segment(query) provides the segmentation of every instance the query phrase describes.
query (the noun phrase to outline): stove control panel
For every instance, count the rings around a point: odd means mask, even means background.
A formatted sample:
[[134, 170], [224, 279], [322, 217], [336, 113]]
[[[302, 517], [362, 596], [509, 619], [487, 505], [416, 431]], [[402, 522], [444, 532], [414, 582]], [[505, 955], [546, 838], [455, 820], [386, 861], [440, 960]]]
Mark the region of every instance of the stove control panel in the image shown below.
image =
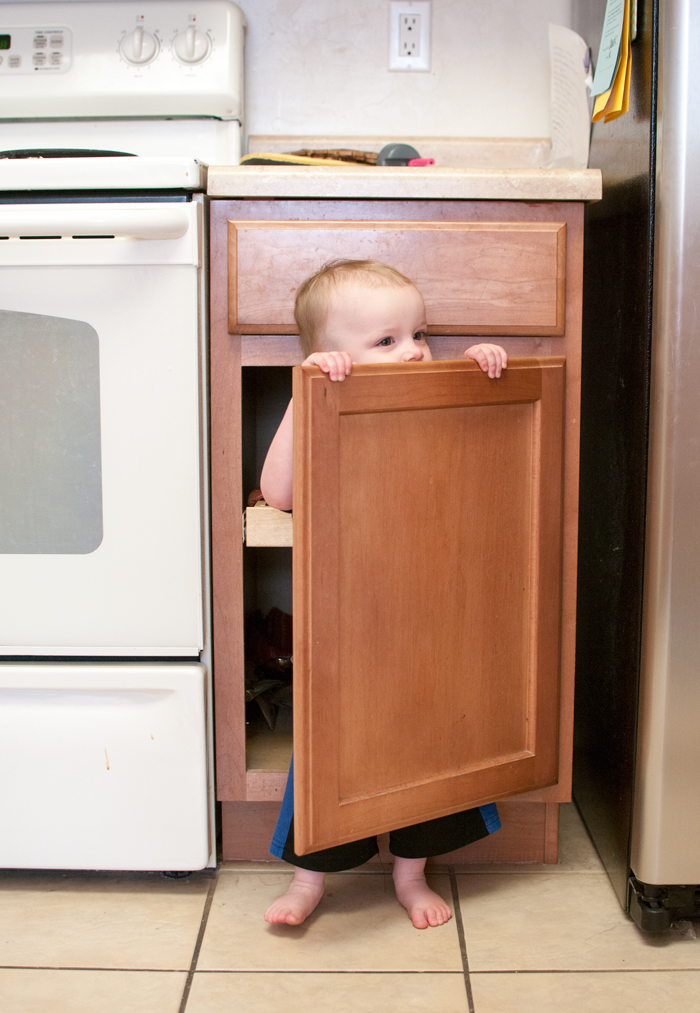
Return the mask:
[[71, 65], [72, 33], [66, 26], [53, 24], [40, 24], [30, 27], [19, 27], [10, 29], [0, 28], [0, 75], [52, 74], [63, 73], [69, 70]]
[[31, 2], [0, 4], [0, 106], [4, 119], [90, 117], [201, 116], [243, 120], [243, 48], [245, 21], [241, 9], [229, 0], [104, 0], [98, 3], [83, 0]]

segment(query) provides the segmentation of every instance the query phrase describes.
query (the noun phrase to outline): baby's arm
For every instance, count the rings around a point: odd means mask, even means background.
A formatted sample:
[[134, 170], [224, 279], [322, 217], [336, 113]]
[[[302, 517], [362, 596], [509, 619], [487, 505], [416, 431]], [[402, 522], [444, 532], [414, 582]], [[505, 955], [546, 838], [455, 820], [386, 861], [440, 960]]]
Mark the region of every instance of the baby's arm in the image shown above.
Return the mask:
[[262, 470], [260, 482], [261, 491], [266, 502], [271, 506], [281, 510], [290, 510], [292, 506], [293, 425], [293, 406], [291, 400], [269, 448]]
[[[293, 470], [293, 409], [291, 400], [266, 455], [261, 475], [260, 486], [265, 501], [271, 506], [281, 510], [292, 510]], [[352, 372], [352, 362], [348, 352], [315, 352], [304, 361], [302, 365], [317, 365], [326, 373], [331, 381], [342, 380]]]
[[484, 372], [488, 372], [489, 378], [500, 377], [503, 369], [507, 368], [508, 358], [506, 351], [501, 346], [493, 344], [484, 343], [472, 346], [465, 351], [464, 356], [475, 360]]

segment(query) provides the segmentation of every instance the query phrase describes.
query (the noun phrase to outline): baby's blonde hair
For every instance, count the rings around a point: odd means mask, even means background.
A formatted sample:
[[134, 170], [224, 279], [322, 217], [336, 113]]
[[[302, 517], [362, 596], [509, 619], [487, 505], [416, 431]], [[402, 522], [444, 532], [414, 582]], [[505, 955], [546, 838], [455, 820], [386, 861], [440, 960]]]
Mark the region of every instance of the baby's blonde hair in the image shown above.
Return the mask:
[[334, 294], [344, 285], [359, 281], [372, 287], [387, 286], [400, 287], [413, 286], [413, 282], [394, 268], [381, 262], [370, 260], [335, 259], [328, 262], [318, 271], [302, 283], [296, 295], [294, 314], [300, 336], [303, 353], [306, 359], [312, 352], [322, 350], [320, 336], [327, 319]]

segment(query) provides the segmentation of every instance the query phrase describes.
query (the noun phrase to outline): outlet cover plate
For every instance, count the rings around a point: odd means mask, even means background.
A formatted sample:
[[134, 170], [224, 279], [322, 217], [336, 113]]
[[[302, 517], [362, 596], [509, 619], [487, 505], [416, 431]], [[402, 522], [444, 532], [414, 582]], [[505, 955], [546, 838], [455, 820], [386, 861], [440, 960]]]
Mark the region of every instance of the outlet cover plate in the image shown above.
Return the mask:
[[[430, 71], [431, 0], [390, 0], [390, 41], [389, 70], [420, 71]], [[418, 32], [414, 55], [402, 55], [407, 34], [407, 26], [402, 27], [402, 22], [405, 17], [410, 18], [413, 25], [413, 18], [419, 19], [415, 27]]]

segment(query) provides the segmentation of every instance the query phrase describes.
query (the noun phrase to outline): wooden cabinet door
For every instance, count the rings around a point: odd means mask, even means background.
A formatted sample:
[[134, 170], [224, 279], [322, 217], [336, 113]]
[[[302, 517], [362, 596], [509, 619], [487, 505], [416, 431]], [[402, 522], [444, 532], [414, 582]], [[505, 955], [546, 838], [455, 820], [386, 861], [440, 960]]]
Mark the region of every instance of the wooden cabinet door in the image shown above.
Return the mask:
[[301, 854], [455, 812], [518, 792], [557, 782], [564, 358], [515, 359], [500, 379], [489, 379], [471, 360], [357, 366], [344, 382], [331, 383], [315, 366], [294, 369], [294, 513], [295, 843]]

